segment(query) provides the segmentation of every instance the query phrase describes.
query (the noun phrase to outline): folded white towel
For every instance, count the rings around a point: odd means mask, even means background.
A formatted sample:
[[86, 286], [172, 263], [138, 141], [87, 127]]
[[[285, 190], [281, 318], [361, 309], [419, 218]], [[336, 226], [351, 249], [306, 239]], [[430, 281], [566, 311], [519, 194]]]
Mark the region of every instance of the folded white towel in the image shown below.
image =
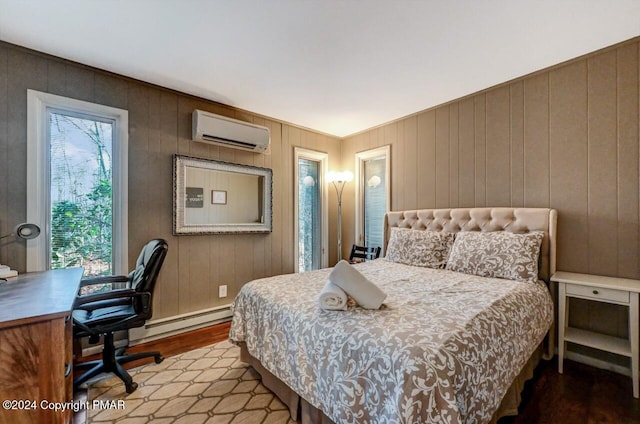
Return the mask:
[[345, 260], [341, 260], [334, 268], [329, 275], [329, 281], [343, 290], [359, 304], [366, 309], [379, 309], [387, 295], [376, 285], [369, 280]]
[[347, 310], [347, 305], [348, 297], [346, 293], [339, 287], [335, 285], [328, 281], [324, 288], [320, 293], [319, 298], [319, 304], [322, 309], [327, 310]]

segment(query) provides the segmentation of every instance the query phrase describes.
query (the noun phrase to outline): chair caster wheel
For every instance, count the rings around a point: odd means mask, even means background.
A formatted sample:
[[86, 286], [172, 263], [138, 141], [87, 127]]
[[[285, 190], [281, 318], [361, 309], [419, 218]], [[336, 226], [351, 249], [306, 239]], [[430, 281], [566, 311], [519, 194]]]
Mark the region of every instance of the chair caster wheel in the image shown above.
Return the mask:
[[154, 359], [156, 364], [158, 364], [164, 361], [165, 358], [161, 355], [154, 357]]
[[126, 391], [129, 394], [133, 393], [138, 387], [138, 384], [135, 382], [130, 382], [132, 383], [128, 384], [125, 385]]

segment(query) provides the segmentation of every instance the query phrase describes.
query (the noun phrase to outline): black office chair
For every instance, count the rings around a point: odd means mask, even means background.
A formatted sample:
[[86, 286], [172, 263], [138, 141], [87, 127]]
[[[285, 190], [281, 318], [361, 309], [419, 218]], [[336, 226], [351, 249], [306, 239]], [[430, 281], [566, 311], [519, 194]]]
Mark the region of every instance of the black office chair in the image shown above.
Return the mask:
[[351, 252], [349, 258], [349, 263], [354, 263], [361, 262], [367, 260], [371, 260], [379, 258], [381, 251], [381, 247], [370, 247], [355, 245], [355, 243], [352, 247]]
[[82, 281], [81, 287], [99, 284], [112, 284], [112, 290], [77, 296], [73, 306], [74, 337], [89, 337], [89, 343], [98, 343], [100, 335], [104, 335], [102, 359], [78, 364], [75, 369], [90, 369], [74, 380], [74, 388], [102, 372], [112, 372], [125, 382], [126, 393], [132, 393], [138, 386], [121, 364], [152, 356], [156, 363], [163, 362], [163, 356], [158, 351], [130, 354], [124, 354], [126, 348], [114, 349], [114, 332], [142, 326], [152, 315], [152, 298], [154, 286], [168, 249], [167, 243], [161, 239], [153, 239], [144, 246], [137, 260], [135, 269], [126, 276], [106, 276], [89, 278]]

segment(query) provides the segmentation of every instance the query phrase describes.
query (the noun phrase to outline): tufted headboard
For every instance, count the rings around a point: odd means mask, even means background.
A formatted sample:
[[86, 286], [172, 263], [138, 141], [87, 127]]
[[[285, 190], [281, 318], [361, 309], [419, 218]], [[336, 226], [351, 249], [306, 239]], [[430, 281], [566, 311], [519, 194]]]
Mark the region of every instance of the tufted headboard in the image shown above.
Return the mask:
[[547, 282], [555, 271], [556, 263], [556, 235], [557, 213], [555, 209], [541, 208], [519, 208], [497, 207], [495, 208], [467, 208], [445, 209], [431, 209], [389, 212], [385, 215], [384, 224], [384, 240], [385, 252], [390, 235], [390, 228], [395, 227], [421, 230], [454, 232], [465, 231], [505, 231], [520, 233], [537, 230], [545, 232], [541, 248], [539, 277]]

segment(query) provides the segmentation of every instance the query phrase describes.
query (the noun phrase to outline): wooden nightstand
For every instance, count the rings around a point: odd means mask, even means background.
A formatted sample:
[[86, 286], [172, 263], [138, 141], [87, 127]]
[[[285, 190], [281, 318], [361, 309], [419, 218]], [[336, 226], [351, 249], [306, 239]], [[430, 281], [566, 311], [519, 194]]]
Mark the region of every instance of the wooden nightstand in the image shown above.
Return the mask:
[[[634, 398], [639, 398], [639, 303], [640, 281], [627, 279], [557, 271], [550, 279], [558, 283], [558, 350], [559, 356], [558, 369], [559, 373], [563, 373], [563, 361], [566, 348], [566, 341], [629, 357], [631, 358], [631, 371], [633, 386], [633, 394]], [[628, 306], [629, 310], [629, 339], [624, 339], [575, 328], [568, 327], [569, 306], [567, 299], [571, 297], [585, 299], [593, 301], [610, 303]]]

